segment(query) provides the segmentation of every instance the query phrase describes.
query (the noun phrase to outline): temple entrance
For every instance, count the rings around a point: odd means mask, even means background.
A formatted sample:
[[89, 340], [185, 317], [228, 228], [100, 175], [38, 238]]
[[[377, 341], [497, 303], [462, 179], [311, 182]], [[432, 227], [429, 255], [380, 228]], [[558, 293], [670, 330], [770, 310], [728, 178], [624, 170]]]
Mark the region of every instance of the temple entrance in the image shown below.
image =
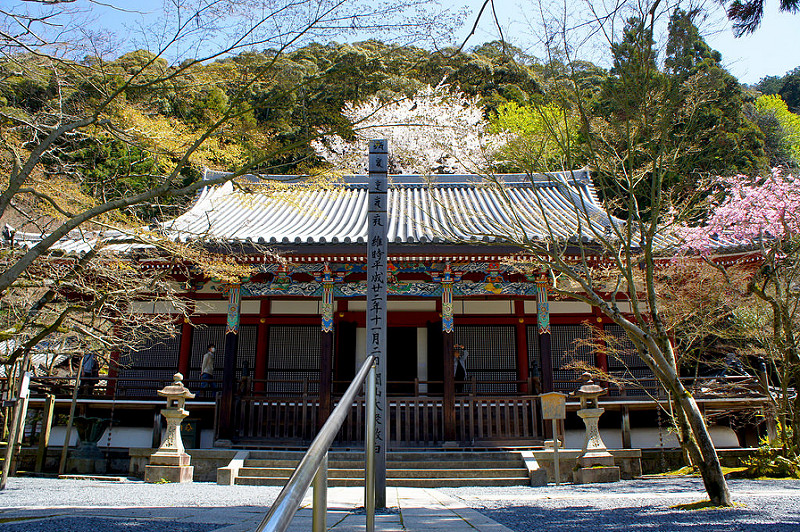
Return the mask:
[[387, 381], [387, 393], [394, 395], [414, 395], [414, 381], [417, 376], [417, 329], [413, 327], [389, 327], [387, 338]]

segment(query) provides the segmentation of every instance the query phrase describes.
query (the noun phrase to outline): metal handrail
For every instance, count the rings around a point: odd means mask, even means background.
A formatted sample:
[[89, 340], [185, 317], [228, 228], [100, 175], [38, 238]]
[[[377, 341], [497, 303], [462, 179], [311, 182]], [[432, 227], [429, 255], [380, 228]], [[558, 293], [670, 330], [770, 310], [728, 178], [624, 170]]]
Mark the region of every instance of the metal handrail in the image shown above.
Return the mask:
[[[368, 356], [345, 393], [313, 441], [289, 480], [274, 502], [268, 513], [257, 527], [255, 532], [282, 532], [286, 530], [303, 500], [304, 495], [314, 480], [314, 530], [325, 530], [325, 509], [319, 508], [317, 503], [326, 503], [327, 497], [324, 493], [327, 488], [327, 458], [330, 447], [347, 417], [354, 399], [368, 375], [374, 371], [375, 356]], [[365, 448], [367, 458], [371, 453], [371, 449]], [[367, 492], [369, 493], [368, 483], [365, 482]], [[368, 386], [367, 395], [371, 395]], [[366, 420], [369, 424], [369, 415]], [[374, 519], [374, 508], [372, 512]]]

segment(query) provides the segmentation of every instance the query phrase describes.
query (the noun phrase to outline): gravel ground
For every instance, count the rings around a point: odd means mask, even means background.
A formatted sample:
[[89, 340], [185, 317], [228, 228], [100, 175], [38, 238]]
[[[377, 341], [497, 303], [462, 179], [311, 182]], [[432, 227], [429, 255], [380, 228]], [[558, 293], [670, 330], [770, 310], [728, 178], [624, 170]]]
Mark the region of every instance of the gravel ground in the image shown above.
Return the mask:
[[0, 530], [7, 532], [86, 532], [115, 531], [138, 532], [210, 532], [219, 528], [218, 524], [161, 522], [150, 520], [113, 518], [108, 519], [89, 517], [65, 517], [58, 516], [34, 521], [29, 520], [0, 524]]
[[[699, 501], [705, 497], [701, 481], [694, 478], [671, 478], [659, 477], [601, 485], [494, 488], [443, 488], [437, 489], [517, 532], [541, 531], [630, 532], [633, 527], [648, 532], [800, 532], [800, 481], [764, 481], [732, 480], [730, 486], [738, 506], [730, 509], [682, 510], [671, 506]], [[278, 487], [221, 486], [211, 483], [171, 484], [145, 484], [139, 481], [116, 483], [82, 480], [61, 480], [34, 478], [11, 478], [6, 489], [0, 493], [0, 532], [240, 532], [252, 530], [280, 491]]]
[[281, 487], [219, 486], [214, 483], [160, 484], [146, 484], [140, 481], [108, 482], [85, 480], [63, 480], [19, 477], [10, 478], [6, 489], [0, 493], [0, 532], [199, 532], [252, 530], [265, 514], [280, 491]]
[[225, 507], [229, 506], [269, 508], [283, 487], [234, 486], [220, 486], [215, 483], [199, 482], [180, 484], [146, 484], [140, 481], [112, 482], [85, 480], [61, 480], [42, 478], [13, 477], [9, 479], [6, 489], [0, 492], [0, 510], [11, 507], [22, 508], [93, 506], [100, 507]]
[[729, 485], [737, 507], [725, 509], [683, 510], [672, 506], [708, 499], [698, 478], [670, 478], [658, 477], [600, 485], [496, 488], [445, 488], [439, 489], [516, 532], [546, 531], [551, 532], [573, 531], [596, 532], [630, 532], [633, 527], [650, 532], [665, 532], [697, 530], [704, 532], [800, 532], [800, 480], [730, 480]]

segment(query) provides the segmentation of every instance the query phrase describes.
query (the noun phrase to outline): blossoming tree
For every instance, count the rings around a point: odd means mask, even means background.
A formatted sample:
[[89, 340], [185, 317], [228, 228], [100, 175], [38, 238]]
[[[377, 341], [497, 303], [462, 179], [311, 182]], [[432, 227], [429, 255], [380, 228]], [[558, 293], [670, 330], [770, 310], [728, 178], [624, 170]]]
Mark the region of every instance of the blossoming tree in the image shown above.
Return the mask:
[[753, 179], [743, 176], [717, 180], [724, 192], [722, 199], [712, 200], [710, 213], [704, 225], [686, 230], [686, 247], [708, 256], [720, 239], [729, 239], [738, 244], [759, 246], [762, 256], [761, 263], [747, 283], [747, 289], [761, 304], [742, 314], [741, 325], [752, 330], [751, 337], [760, 347], [770, 366], [763, 383], [778, 419], [778, 440], [786, 452], [796, 457], [800, 450], [800, 431], [791, 429], [800, 421], [800, 397], [796, 394], [800, 387], [800, 339], [797, 332], [800, 327], [800, 179], [775, 168], [770, 176]]
[[412, 97], [387, 102], [378, 97], [373, 97], [363, 103], [348, 103], [341, 112], [354, 125], [355, 137], [349, 140], [337, 135], [330, 135], [311, 143], [316, 152], [337, 170], [356, 173], [367, 171], [367, 141], [373, 138], [387, 138], [391, 149], [390, 173], [443, 174], [470, 172], [486, 167], [496, 149], [499, 137], [486, 132], [487, 124], [482, 107], [478, 100], [452, 91], [446, 84], [421, 90]]

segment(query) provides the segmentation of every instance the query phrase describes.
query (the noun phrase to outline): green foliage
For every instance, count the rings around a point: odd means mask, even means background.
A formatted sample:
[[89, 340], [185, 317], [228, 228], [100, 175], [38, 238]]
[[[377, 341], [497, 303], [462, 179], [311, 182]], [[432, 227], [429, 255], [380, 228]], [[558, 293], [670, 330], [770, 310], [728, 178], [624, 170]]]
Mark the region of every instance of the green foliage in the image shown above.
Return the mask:
[[710, 48], [700, 34], [692, 19], [695, 14], [676, 9], [670, 19], [665, 65], [667, 72], [673, 76], [673, 83], [678, 91], [678, 101], [682, 102], [673, 132], [677, 137], [685, 139], [687, 147], [694, 143], [694, 149], [687, 150], [677, 158], [676, 167], [681, 168], [685, 171], [731, 175], [739, 173], [754, 174], [766, 169], [768, 163], [761, 133], [757, 126], [750, 121], [744, 112], [745, 94], [738, 81], [721, 66], [721, 55]]
[[[267, 153], [277, 153], [263, 163], [270, 172], [297, 173], [320, 163], [309, 142], [320, 132], [330, 132], [351, 140], [354, 130], [342, 111], [346, 103], [360, 103], [375, 97], [386, 102], [413, 95], [424, 87], [446, 83], [455, 90], [478, 98], [495, 131], [504, 131], [512, 141], [501, 153], [501, 169], [512, 171], [548, 169], [592, 164], [590, 122], [598, 118], [604, 125], [603, 135], [619, 151], [633, 154], [627, 161], [634, 174], [666, 138], [675, 146], [674, 181], [696, 172], [753, 173], [768, 164], [764, 146], [787, 128], [784, 122], [754, 111], [748, 118], [742, 109], [753, 108], [736, 80], [721, 68], [719, 54], [708, 47], [686, 12], [674, 12], [663, 70], [659, 70], [655, 43], [649, 28], [639, 19], [629, 19], [620, 40], [612, 45], [613, 67], [609, 72], [587, 61], [550, 59], [546, 64], [509, 44], [494, 40], [465, 51], [446, 49], [433, 52], [412, 46], [397, 46], [373, 40], [355, 43], [311, 43], [284, 55], [274, 50], [248, 51], [207, 64], [171, 64], [145, 50], [130, 52], [112, 61], [89, 57], [76, 64], [38, 65], [35, 57], [8, 57], [0, 61], [0, 105], [8, 116], [24, 117], [62, 107], [77, 114], [97, 103], [143, 69], [107, 112], [129, 118], [132, 131], [155, 131], [149, 140], [123, 150], [120, 143], [97, 132], [70, 144], [70, 163], [88, 165], [85, 191], [111, 198], [146, 186], [135, 178], [115, 179], [124, 172], [141, 173], [167, 170], [178, 147], [176, 139], [186, 139], [228, 114], [226, 124], [215, 138], [216, 144], [193, 163], [228, 168], [240, 157], [258, 158]], [[638, 121], [644, 110], [675, 118], [668, 130], [659, 131], [657, 120]], [[768, 83], [776, 92], [792, 92], [790, 74]], [[26, 61], [26, 76], [16, 75], [15, 64]], [[56, 89], [56, 75], [61, 79], [61, 95]], [[585, 104], [580, 110], [576, 98]]]
[[755, 109], [760, 120], [759, 124], [769, 142], [771, 161], [773, 165], [787, 164], [800, 165], [800, 115], [790, 112], [787, 105], [779, 95], [764, 95], [755, 100]]
[[499, 154], [501, 170], [512, 172], [523, 171], [536, 172], [566, 168], [566, 161], [572, 147], [576, 142], [578, 129], [575, 125], [569, 111], [554, 103], [539, 105], [520, 106], [514, 102], [508, 102], [499, 108], [490, 121], [490, 133], [506, 135], [506, 143]]
[[787, 104], [789, 110], [795, 113], [800, 113], [800, 67], [797, 67], [786, 76], [782, 86], [778, 93]]
[[[765, 437], [760, 440], [760, 445], [755, 455], [743, 462], [747, 469], [738, 475], [749, 478], [773, 477], [782, 478], [800, 478], [800, 457], [787, 453], [785, 449], [773, 446], [769, 438]], [[779, 424], [778, 428], [780, 432], [786, 431], [786, 442], [792, 439], [793, 428], [789, 426], [783, 427]]]
[[766, 76], [757, 83], [754, 88], [763, 94], [768, 95], [774, 95], [778, 93], [783, 84], [783, 77], [779, 76]]
[[[642, 19], [628, 19], [621, 40], [612, 45], [613, 65], [596, 100], [594, 114], [604, 120], [606, 127], [604, 138], [614, 153], [625, 154], [624, 172], [642, 185], [641, 191], [634, 192], [643, 205], [648, 205], [651, 165], [657, 159], [663, 187], [671, 188], [677, 185], [688, 192], [694, 188], [697, 175], [712, 174], [724, 175], [761, 172], [768, 164], [762, 132], [745, 114], [746, 96], [736, 79], [719, 65], [721, 56], [707, 45], [692, 21], [692, 14], [677, 9], [671, 16], [663, 70], [659, 69], [655, 43], [651, 30]], [[599, 184], [609, 187], [601, 171]]]
[[[652, 96], [657, 93], [665, 78], [657, 71], [655, 45], [651, 30], [642, 19], [630, 18], [626, 24], [621, 41], [612, 44], [613, 66], [604, 82], [600, 99], [600, 112], [614, 120], [620, 122], [638, 118], [641, 114], [642, 109], [653, 103]], [[646, 135], [648, 131], [641, 131]]]
[[755, 88], [759, 91], [766, 95], [779, 95], [786, 103], [790, 111], [794, 113], [800, 113], [800, 66], [788, 72], [783, 76], [768, 76], [759, 81]]

